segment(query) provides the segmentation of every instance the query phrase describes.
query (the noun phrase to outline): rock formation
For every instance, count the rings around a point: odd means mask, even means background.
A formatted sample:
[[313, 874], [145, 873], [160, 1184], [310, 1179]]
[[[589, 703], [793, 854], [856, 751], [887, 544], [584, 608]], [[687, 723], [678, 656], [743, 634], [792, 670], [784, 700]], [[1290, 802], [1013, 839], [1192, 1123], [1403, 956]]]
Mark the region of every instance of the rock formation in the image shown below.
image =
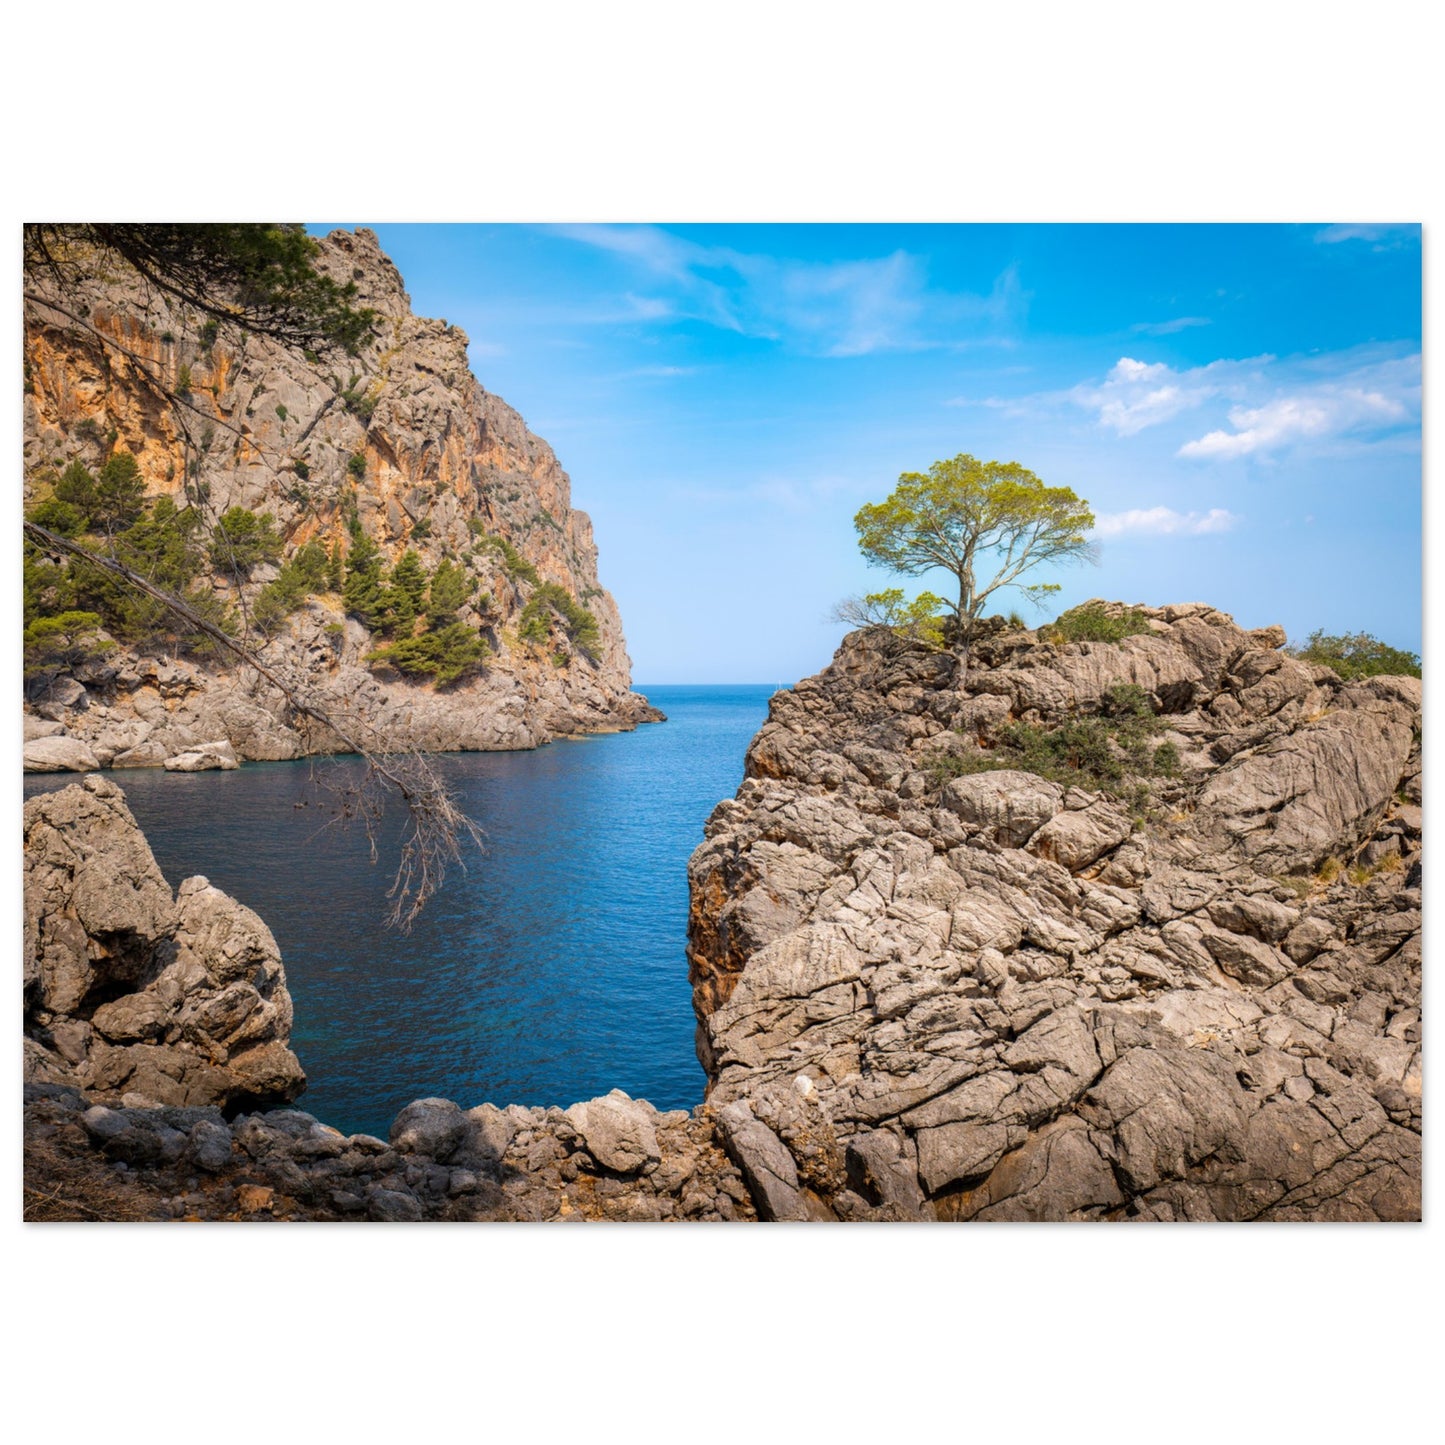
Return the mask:
[[[1397, 676], [1349, 682], [1283, 655], [1279, 629], [1245, 632], [1209, 606], [1144, 609], [1151, 630], [1116, 643], [1049, 644], [1024, 630], [999, 631], [980, 648], [964, 689], [949, 657], [906, 645], [882, 628], [851, 634], [825, 672], [775, 696], [736, 798], [718, 805], [691, 865], [690, 959], [709, 1100], [766, 1218], [857, 1217], [861, 1201], [899, 1217], [953, 1219], [1413, 1219], [1420, 1213], [1420, 682]], [[993, 764], [1019, 721], [1041, 733], [1105, 709], [1120, 686], [1141, 690], [1179, 764], [1144, 789], [1090, 790]]]
[[[481, 673], [439, 689], [366, 659], [377, 641], [331, 591], [313, 594], [262, 649], [264, 656], [336, 716], [393, 746], [427, 750], [530, 748], [559, 736], [631, 727], [660, 716], [629, 689], [629, 664], [615, 602], [600, 585], [590, 520], [570, 505], [570, 482], [553, 453], [507, 404], [484, 390], [468, 369], [466, 335], [443, 322], [414, 317], [400, 276], [370, 231], [335, 232], [321, 241], [320, 269], [358, 285], [359, 303], [377, 310], [379, 328], [357, 357], [309, 358], [266, 339], [208, 332], [201, 316], [97, 263], [90, 277], [58, 296], [41, 284], [27, 284], [24, 417], [27, 504], [48, 496], [62, 470], [76, 459], [95, 470], [114, 449], [135, 455], [150, 496], [201, 509], [208, 527], [233, 506], [275, 517], [287, 558], [309, 542], [346, 552], [359, 528], [392, 564], [410, 548], [430, 570], [444, 557], [462, 560], [477, 589], [458, 617], [493, 650]], [[337, 749], [334, 737], [299, 726], [280, 699], [246, 668], [123, 647], [30, 679], [28, 724], [53, 729], [27, 738], [27, 769], [88, 771], [98, 766], [225, 766], [215, 745], [228, 744], [237, 759], [281, 759]], [[545, 640], [520, 638], [517, 624], [530, 595], [552, 583], [597, 619], [597, 645], [583, 650], [553, 618]], [[212, 572], [208, 584], [219, 601], [249, 609], [278, 569], [262, 563], [240, 585]]]
[[75, 1085], [96, 1101], [152, 1106], [204, 1106], [227, 1110], [292, 1101], [305, 1087], [305, 1074], [288, 1044], [293, 1011], [277, 946], [258, 916], [197, 876], [183, 882], [173, 896], [117, 786], [95, 775], [81, 784], [34, 798], [25, 806], [24, 969], [27, 1079]]
[[725, 1220], [755, 1218], [748, 1187], [718, 1144], [711, 1110], [662, 1112], [619, 1091], [566, 1109], [473, 1107], [433, 1098], [412, 1103], [396, 1118], [388, 1139], [342, 1133], [285, 1104], [300, 1095], [306, 1079], [289, 1045], [291, 1004], [274, 939], [257, 916], [197, 876], [171, 893], [116, 784], [93, 775], [82, 782], [29, 800], [25, 810], [25, 1180], [28, 1218], [265, 1218], [382, 1220], [463, 1219]]
[[[98, 777], [29, 802], [26, 815], [27, 1217], [372, 1219], [1169, 1220], [1406, 1220], [1421, 1212], [1420, 683], [1395, 676], [1351, 682], [1283, 655], [1279, 629], [1245, 632], [1211, 607], [1143, 609], [1150, 630], [1117, 643], [1053, 643], [1001, 626], [977, 645], [964, 687], [951, 660], [875, 628], [849, 636], [825, 672], [775, 696], [736, 798], [718, 804], [691, 864], [690, 961], [708, 1097], [693, 1113], [662, 1113], [617, 1091], [562, 1111], [420, 1100], [399, 1114], [387, 1139], [344, 1135], [299, 1110], [258, 1107], [299, 1088], [281, 963], [261, 921], [196, 878], [171, 895], [116, 788]], [[1112, 781], [1082, 788], [1061, 767], [1021, 768], [1023, 728], [1034, 740], [1065, 737]]]

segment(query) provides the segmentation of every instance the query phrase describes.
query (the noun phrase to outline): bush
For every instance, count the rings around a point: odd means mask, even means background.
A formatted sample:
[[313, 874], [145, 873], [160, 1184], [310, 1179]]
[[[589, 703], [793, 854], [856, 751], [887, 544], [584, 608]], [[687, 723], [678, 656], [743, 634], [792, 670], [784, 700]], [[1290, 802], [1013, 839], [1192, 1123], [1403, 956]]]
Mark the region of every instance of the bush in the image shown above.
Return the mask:
[[275, 527], [274, 517], [267, 513], [256, 514], [242, 507], [231, 507], [223, 514], [213, 531], [209, 552], [213, 566], [219, 571], [237, 580], [247, 576], [255, 565], [279, 561], [281, 554], [282, 540]]
[[540, 578], [534, 566], [517, 552], [509, 540], [501, 536], [486, 534], [475, 518], [469, 524], [479, 537], [477, 545], [481, 548], [492, 551], [500, 556], [505, 570], [511, 578], [528, 582], [535, 585], [539, 584]]
[[593, 614], [574, 600], [564, 587], [550, 582], [539, 585], [526, 604], [519, 620], [518, 633], [523, 640], [544, 645], [549, 639], [551, 628], [550, 612], [560, 618], [567, 636], [577, 650], [594, 661], [601, 641], [598, 625]]
[[347, 464], [347, 471], [354, 478], [358, 480], [364, 480], [366, 473], [366, 459], [364, 453], [354, 453], [349, 458]]
[[369, 654], [367, 660], [385, 663], [407, 676], [430, 678], [439, 687], [447, 685], [476, 670], [491, 651], [487, 643], [478, 633], [460, 623], [453, 623], [436, 630], [414, 637], [400, 639]]
[[1287, 654], [1307, 663], [1331, 667], [1344, 681], [1379, 675], [1405, 675], [1419, 677], [1423, 674], [1419, 655], [1394, 648], [1367, 633], [1328, 635], [1317, 629], [1302, 644], [1286, 648]]
[[1118, 616], [1110, 616], [1101, 607], [1084, 605], [1067, 611], [1052, 623], [1040, 629], [1040, 634], [1045, 640], [1058, 644], [1083, 641], [1116, 642], [1128, 636], [1146, 634], [1152, 630], [1148, 619], [1142, 612], [1130, 609]]
[[929, 760], [928, 770], [936, 787], [953, 777], [1010, 768], [1031, 772], [1062, 785], [1117, 792], [1128, 777], [1177, 777], [1181, 765], [1177, 747], [1170, 741], [1151, 749], [1150, 741], [1165, 725], [1153, 712], [1146, 693], [1135, 684], [1119, 684], [1108, 690], [1098, 715], [1070, 717], [1051, 729], [1018, 722], [1002, 728], [998, 747], [961, 755], [937, 755]]
[[88, 519], [82, 510], [70, 503], [55, 498], [33, 506], [28, 513], [30, 520], [62, 536], [74, 537], [84, 532]]
[[114, 642], [104, 635], [101, 616], [93, 612], [73, 610], [31, 621], [24, 631], [24, 670], [27, 677], [49, 671], [72, 667], [104, 655], [114, 647]]

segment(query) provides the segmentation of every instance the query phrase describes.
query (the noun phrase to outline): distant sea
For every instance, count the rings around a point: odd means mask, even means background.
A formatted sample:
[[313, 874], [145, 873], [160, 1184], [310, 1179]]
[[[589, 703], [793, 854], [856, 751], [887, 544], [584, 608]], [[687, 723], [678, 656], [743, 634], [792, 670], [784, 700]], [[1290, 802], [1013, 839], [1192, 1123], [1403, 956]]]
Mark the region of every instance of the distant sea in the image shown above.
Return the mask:
[[[247, 764], [237, 771], [182, 775], [135, 769], [114, 773], [170, 884], [199, 873], [259, 913], [278, 940], [296, 1010], [292, 1042], [310, 1081], [298, 1105], [346, 1132], [385, 1133], [398, 1110], [414, 1099], [436, 1095], [463, 1104], [566, 1105], [618, 1087], [663, 1109], [692, 1107], [703, 1097], [686, 963], [687, 862], [712, 808], [741, 784], [746, 747], [764, 720], [774, 685], [639, 686], [670, 720], [626, 733], [555, 743], [532, 752], [455, 754], [435, 758], [486, 833], [485, 850], [467, 856], [407, 935], [382, 927], [403, 814], [389, 809], [376, 865], [358, 826], [327, 826], [328, 804], [311, 775], [339, 784], [362, 770], [355, 758]], [[25, 796], [76, 781], [73, 775], [29, 775]]]

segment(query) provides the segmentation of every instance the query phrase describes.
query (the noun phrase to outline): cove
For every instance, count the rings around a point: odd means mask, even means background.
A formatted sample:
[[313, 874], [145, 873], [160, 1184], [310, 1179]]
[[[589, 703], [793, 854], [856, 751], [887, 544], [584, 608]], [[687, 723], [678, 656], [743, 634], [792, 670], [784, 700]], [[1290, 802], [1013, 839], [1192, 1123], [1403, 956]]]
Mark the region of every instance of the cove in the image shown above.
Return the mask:
[[[687, 861], [714, 806], [741, 783], [745, 750], [766, 716], [773, 685], [639, 687], [670, 719], [626, 733], [555, 743], [531, 752], [454, 754], [434, 758], [486, 835], [485, 847], [452, 872], [408, 935], [381, 926], [404, 816], [390, 806], [378, 831], [379, 860], [373, 865], [360, 827], [328, 825], [329, 798], [311, 779], [342, 786], [363, 772], [353, 758], [245, 765], [237, 771], [182, 774], [130, 769], [108, 774], [120, 786], [170, 885], [198, 872], [260, 914], [278, 940], [296, 1012], [291, 1042], [309, 1077], [298, 1106], [345, 1132], [385, 1133], [401, 1107], [432, 1095], [460, 1103], [565, 1105], [619, 1088], [662, 1109], [693, 1107], [703, 1097], [686, 963]], [[76, 781], [74, 774], [26, 776], [26, 797]]]

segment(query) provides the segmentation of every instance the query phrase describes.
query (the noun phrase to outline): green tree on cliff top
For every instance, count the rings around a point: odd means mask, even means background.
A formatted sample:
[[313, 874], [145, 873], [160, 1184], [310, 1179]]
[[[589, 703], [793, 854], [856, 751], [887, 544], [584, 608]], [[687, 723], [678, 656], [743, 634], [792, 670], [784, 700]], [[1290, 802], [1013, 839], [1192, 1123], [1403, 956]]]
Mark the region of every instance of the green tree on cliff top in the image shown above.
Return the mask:
[[965, 675], [970, 647], [985, 603], [996, 591], [1013, 586], [1035, 601], [1060, 589], [1057, 583], [1022, 583], [1021, 576], [1042, 564], [1095, 560], [1096, 552], [1087, 535], [1095, 521], [1087, 503], [1067, 487], [1049, 487], [1018, 462], [984, 462], [964, 453], [933, 464], [926, 473], [905, 473], [883, 503], [865, 505], [854, 517], [860, 548], [870, 563], [903, 575], [918, 576], [938, 568], [950, 573], [956, 583], [956, 599], [943, 599], [953, 615], [952, 633], [961, 675]]

